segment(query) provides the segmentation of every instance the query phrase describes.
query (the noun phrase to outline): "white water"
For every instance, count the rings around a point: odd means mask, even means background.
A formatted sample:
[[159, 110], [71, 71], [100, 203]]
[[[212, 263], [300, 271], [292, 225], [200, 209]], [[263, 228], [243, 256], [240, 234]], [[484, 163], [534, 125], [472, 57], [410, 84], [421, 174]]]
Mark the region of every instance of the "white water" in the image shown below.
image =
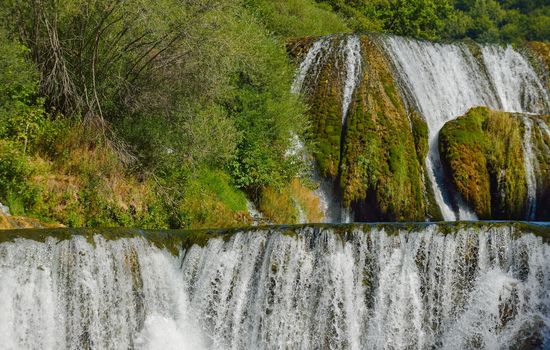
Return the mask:
[[523, 138], [523, 156], [526, 175], [527, 193], [527, 220], [535, 220], [536, 206], [537, 182], [535, 172], [535, 168], [534, 164], [537, 162], [536, 157], [533, 151], [532, 136], [533, 123], [529, 116], [523, 116], [524, 133]]
[[181, 277], [180, 260], [166, 252], [152, 247], [149, 242], [139, 238], [107, 241], [96, 235], [95, 247], [86, 242], [81, 236], [68, 241], [58, 242], [50, 238], [45, 244], [27, 240], [0, 244], [0, 349], [7, 349], [150, 349], [204, 349], [207, 343], [189, 303], [185, 282]]
[[303, 86], [305, 81], [309, 74], [313, 71], [318, 73], [321, 66], [322, 66], [324, 59], [326, 59], [327, 55], [321, 55], [322, 51], [331, 48], [328, 44], [332, 38], [327, 36], [328, 37], [323, 37], [315, 41], [312, 46], [309, 50], [306, 56], [300, 65], [295, 76], [294, 81], [291, 88], [291, 92], [297, 94], [303, 91]]
[[463, 229], [454, 234], [440, 235], [435, 225], [413, 232], [390, 236], [382, 228], [364, 232], [359, 228], [349, 231], [346, 241], [328, 231], [309, 228], [298, 229], [296, 238], [261, 230], [237, 233], [230, 240], [213, 239], [203, 248], [195, 246], [178, 258], [152, 246], [142, 238], [106, 241], [96, 236], [95, 248], [80, 237], [69, 241], [40, 243], [26, 240], [0, 244], [0, 349], [261, 349], [398, 349], [465, 348], [502, 349], [513, 348], [525, 338], [538, 339], [546, 337], [544, 346], [550, 346], [550, 246], [531, 234], [515, 238], [511, 227]]
[[361, 80], [362, 66], [362, 56], [360, 38], [356, 35], [351, 35], [346, 37], [345, 44], [341, 50], [343, 58], [345, 56], [345, 76], [342, 107], [342, 125], [346, 124], [345, 123], [349, 107], [354, 93]]
[[247, 200], [247, 210], [249, 214], [252, 219], [252, 226], [257, 226], [264, 223], [268, 223], [264, 216], [263, 215], [256, 207], [251, 201]]
[[[464, 114], [473, 106], [482, 106], [514, 112], [523, 112], [540, 113], [549, 109], [548, 93], [543, 85], [526, 59], [510, 47], [480, 46], [483, 63], [476, 60], [466, 45], [458, 44], [451, 45], [423, 42], [404, 38], [388, 36], [381, 40], [394, 64], [399, 76], [418, 109], [427, 122], [429, 131], [429, 154], [426, 161], [426, 165], [437, 203], [445, 220], [471, 220], [476, 218], [474, 213], [459, 200], [453, 201], [451, 193], [444, 184], [444, 176], [438, 146], [438, 136], [440, 130], [446, 122]], [[456, 204], [458, 211], [453, 208]]]

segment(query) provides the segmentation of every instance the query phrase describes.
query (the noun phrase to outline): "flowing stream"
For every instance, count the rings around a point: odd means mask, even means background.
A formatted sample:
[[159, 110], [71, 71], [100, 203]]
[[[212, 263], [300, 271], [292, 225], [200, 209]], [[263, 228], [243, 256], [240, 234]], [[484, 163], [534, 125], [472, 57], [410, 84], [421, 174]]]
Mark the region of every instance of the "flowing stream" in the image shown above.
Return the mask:
[[[510, 224], [491, 224], [463, 226], [439, 225], [419, 225], [412, 227], [387, 224], [354, 226], [299, 226], [291, 228], [250, 229], [237, 232], [226, 238], [211, 238], [204, 247], [195, 245], [175, 255], [150, 243], [146, 235], [108, 240], [97, 234], [91, 241], [77, 235], [65, 240], [49, 238], [42, 242], [19, 238], [0, 245], [0, 348], [5, 349], [431, 349], [467, 349], [547, 348], [550, 344], [550, 245], [529, 232], [534, 229], [549, 237], [549, 228]], [[165, 238], [168, 242], [181, 236], [167, 231]]]

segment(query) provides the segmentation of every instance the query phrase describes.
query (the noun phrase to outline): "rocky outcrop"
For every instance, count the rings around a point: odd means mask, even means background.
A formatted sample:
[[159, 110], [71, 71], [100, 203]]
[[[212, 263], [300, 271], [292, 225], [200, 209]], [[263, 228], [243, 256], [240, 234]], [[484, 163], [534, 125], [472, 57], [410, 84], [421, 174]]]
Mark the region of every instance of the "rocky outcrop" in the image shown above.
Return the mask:
[[408, 112], [394, 80], [388, 62], [373, 40], [367, 37], [361, 37], [362, 55], [365, 61], [364, 73], [349, 112], [343, 143], [340, 173], [340, 183], [343, 194], [344, 204], [352, 207], [358, 220], [373, 221], [377, 220], [390, 221], [422, 221], [426, 216], [426, 202], [424, 194], [423, 161], [426, 156], [427, 133], [425, 122], [414, 112]]
[[[430, 216], [428, 209], [423, 163], [427, 153], [427, 127], [423, 119], [415, 111], [408, 109], [392, 74], [392, 67], [374, 38], [367, 36], [356, 36], [360, 45], [356, 46], [358, 52], [350, 52], [349, 44], [350, 36], [343, 35], [323, 38], [324, 42], [315, 57], [311, 57], [316, 42], [311, 38], [293, 39], [288, 42], [289, 53], [299, 65], [311, 58], [312, 66], [304, 75], [300, 88], [310, 108], [309, 113], [312, 124], [310, 139], [318, 169], [323, 176], [333, 181], [336, 187], [335, 193], [341, 194], [342, 206], [353, 209], [356, 221], [421, 221]], [[346, 103], [346, 91], [349, 87], [350, 72], [357, 74], [353, 92], [349, 96], [349, 104]], [[360, 56], [361, 62], [350, 68], [350, 61]]]
[[[539, 116], [516, 114], [490, 110], [484, 107], [470, 109], [465, 115], [447, 123], [441, 131], [439, 141], [441, 157], [451, 182], [462, 197], [475, 211], [480, 219], [528, 219], [529, 193], [529, 183], [527, 162], [531, 161], [535, 173], [534, 194], [535, 214], [533, 219], [546, 220], [550, 219], [548, 204], [550, 200], [550, 135], [547, 130], [550, 122], [550, 116]], [[530, 146], [531, 152], [525, 148]], [[528, 161], [526, 157], [533, 157]]]

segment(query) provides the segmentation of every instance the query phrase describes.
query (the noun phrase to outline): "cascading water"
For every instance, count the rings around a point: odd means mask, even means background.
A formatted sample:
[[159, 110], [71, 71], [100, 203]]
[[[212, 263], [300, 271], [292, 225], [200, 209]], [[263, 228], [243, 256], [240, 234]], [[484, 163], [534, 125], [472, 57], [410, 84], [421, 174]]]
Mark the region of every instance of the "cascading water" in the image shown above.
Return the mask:
[[488, 224], [464, 226], [435, 225], [401, 226], [310, 226], [264, 230], [252, 229], [235, 233], [226, 239], [212, 237], [204, 247], [194, 245], [174, 256], [166, 250], [157, 248], [144, 237], [130, 237], [107, 240], [96, 234], [91, 242], [78, 235], [62, 241], [50, 237], [43, 242], [20, 239], [0, 244], [0, 349], [309, 349], [467, 349], [546, 348], [550, 345], [550, 246], [530, 231], [550, 233], [549, 228], [509, 224]]
[[326, 50], [330, 48], [328, 45], [331, 39], [330, 37], [322, 37], [314, 42], [303, 61], [301, 63], [296, 74], [294, 81], [291, 88], [291, 92], [297, 94], [302, 92], [304, 82], [308, 75], [313, 69], [314, 73], [319, 71], [319, 67], [323, 64], [323, 58], [326, 58], [327, 56], [321, 54], [323, 50]]
[[[335, 41], [338, 37], [330, 36], [322, 37], [314, 42], [301, 63], [297, 71], [291, 90], [294, 94], [304, 92], [304, 85], [306, 81], [311, 84], [316, 82], [323, 65], [326, 64], [330, 56], [336, 54], [336, 64], [342, 67], [343, 74], [342, 103], [341, 109], [343, 126], [345, 123], [349, 107], [354, 93], [361, 80], [362, 64], [361, 42], [357, 35], [350, 35], [343, 38], [336, 46]], [[313, 179], [321, 184], [316, 191], [321, 203], [321, 209], [324, 214], [324, 222], [351, 222], [353, 215], [349, 209], [343, 208], [332, 184], [322, 179], [313, 165]]]
[[59, 242], [50, 238], [44, 243], [27, 240], [19, 240], [14, 243], [2, 243], [0, 249], [0, 348], [8, 350], [23, 349], [129, 349], [133, 348], [168, 349], [195, 349], [204, 347], [205, 342], [190, 306], [179, 266], [180, 260], [166, 251], [161, 251], [142, 238], [108, 241], [97, 235], [92, 246], [82, 236]]
[[549, 110], [548, 93], [531, 66], [525, 58], [511, 47], [485, 46], [476, 47], [482, 57], [477, 59], [466, 44], [441, 44], [420, 41], [398, 37], [387, 36], [380, 39], [396, 69], [396, 72], [414, 104], [427, 122], [429, 131], [429, 154], [426, 161], [427, 172], [434, 191], [435, 199], [445, 220], [468, 220], [475, 219], [475, 214], [461, 202], [460, 198], [453, 200], [451, 192], [445, 184], [438, 146], [438, 133], [446, 122], [464, 114], [470, 107], [483, 106], [513, 112], [541, 113]]
[[522, 118], [524, 127], [523, 146], [524, 166], [525, 166], [527, 190], [527, 220], [534, 220], [536, 211], [536, 205], [537, 183], [534, 166], [536, 162], [536, 158], [533, 151], [532, 134], [533, 123], [529, 116], [523, 116]]
[[360, 82], [362, 69], [362, 60], [361, 45], [359, 37], [355, 35], [351, 35], [346, 38], [344, 46], [341, 50], [342, 54], [345, 58], [345, 80], [343, 92], [342, 113], [342, 124], [345, 124], [345, 122], [353, 94]]
[[549, 93], [529, 62], [520, 53], [516, 51], [510, 46], [505, 47], [497, 46], [481, 46], [484, 66], [489, 75], [496, 92], [500, 105], [500, 109], [509, 112], [518, 112], [542, 114], [550, 111], [550, 106]]

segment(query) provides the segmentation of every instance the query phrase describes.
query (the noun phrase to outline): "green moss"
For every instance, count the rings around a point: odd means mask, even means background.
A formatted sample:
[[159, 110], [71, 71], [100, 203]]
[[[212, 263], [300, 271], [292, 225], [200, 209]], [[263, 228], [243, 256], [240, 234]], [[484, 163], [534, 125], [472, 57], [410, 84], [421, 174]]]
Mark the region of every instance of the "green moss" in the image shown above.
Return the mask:
[[525, 234], [533, 234], [541, 238], [545, 243], [550, 243], [550, 225], [537, 223], [515, 222], [462, 222], [428, 223], [417, 222], [413, 223], [346, 224], [325, 224], [285, 225], [251, 228], [243, 228], [204, 230], [178, 230], [152, 231], [120, 228], [108, 229], [25, 229], [0, 231], [0, 244], [14, 241], [18, 239], [28, 239], [44, 243], [50, 237], [58, 241], [68, 240], [76, 236], [81, 236], [94, 246], [98, 237], [108, 240], [142, 237], [160, 249], [165, 249], [174, 255], [178, 255], [182, 250], [187, 250], [195, 245], [202, 247], [206, 246], [210, 239], [222, 239], [227, 242], [235, 234], [239, 232], [246, 234], [260, 233], [270, 235], [279, 234], [296, 239], [300, 237], [306, 232], [311, 232], [316, 236], [326, 231], [336, 235], [344, 241], [351, 240], [353, 231], [367, 234], [375, 230], [383, 230], [386, 234], [391, 236], [421, 232], [429, 226], [434, 226], [439, 234], [450, 235], [455, 234], [461, 230], [471, 230], [478, 232], [500, 227], [512, 228], [512, 235], [517, 238]]
[[539, 76], [543, 77], [546, 81], [548, 89], [550, 89], [550, 43], [546, 42], [529, 42], [525, 45], [528, 51], [528, 56], [530, 56], [532, 65], [538, 70]]
[[456, 188], [468, 204], [472, 206], [481, 219], [519, 219], [524, 217], [526, 198], [526, 185], [522, 143], [522, 124], [518, 116], [509, 113], [493, 111], [483, 107], [472, 108], [466, 115], [446, 124], [441, 131], [439, 145], [443, 164], [447, 169]]
[[[362, 37], [363, 58], [366, 66], [361, 84], [350, 107], [347, 120], [345, 139], [343, 143], [340, 183], [343, 194], [344, 204], [353, 206], [355, 214], [360, 220], [373, 221], [387, 220], [398, 221], [423, 220], [426, 214], [426, 202], [424, 194], [423, 167], [425, 153], [427, 149], [427, 127], [419, 118], [410, 119], [394, 80], [389, 66], [385, 57], [368, 37]], [[418, 154], [419, 149], [423, 154]]]
[[[549, 135], [537, 125], [534, 129], [532, 135], [534, 138], [533, 145], [537, 158], [538, 166], [536, 170], [538, 171], [537, 176], [538, 183], [537, 185], [538, 191], [536, 216], [537, 220], [547, 221], [550, 220], [550, 199], [550, 135]], [[546, 115], [544, 116], [539, 116], [540, 120], [540, 123], [545, 123], [550, 130], [550, 115]]]
[[[343, 68], [342, 63], [338, 61], [336, 52], [328, 57], [325, 63], [320, 69], [319, 76], [312, 86], [306, 87], [310, 92], [306, 98], [310, 108], [308, 113], [312, 122], [311, 135], [310, 137], [314, 145], [313, 152], [322, 174], [327, 177], [334, 178], [338, 175], [338, 168], [340, 161], [340, 149], [342, 133], [342, 96], [343, 86], [340, 78], [340, 72]], [[340, 37], [336, 36], [332, 38], [334, 47], [339, 45]]]

